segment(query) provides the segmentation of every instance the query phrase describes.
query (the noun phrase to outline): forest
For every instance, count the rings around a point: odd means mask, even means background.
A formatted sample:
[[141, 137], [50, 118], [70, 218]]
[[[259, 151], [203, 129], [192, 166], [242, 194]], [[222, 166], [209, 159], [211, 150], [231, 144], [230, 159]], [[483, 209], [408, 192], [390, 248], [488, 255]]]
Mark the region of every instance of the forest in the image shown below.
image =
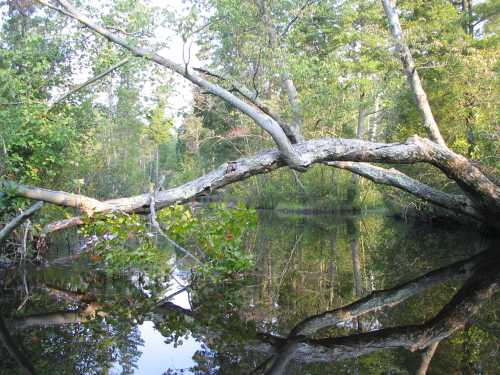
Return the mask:
[[498, 374], [500, 370], [500, 259], [499, 56], [500, 2], [489, 0], [0, 0], [0, 349], [0, 374], [334, 374]]

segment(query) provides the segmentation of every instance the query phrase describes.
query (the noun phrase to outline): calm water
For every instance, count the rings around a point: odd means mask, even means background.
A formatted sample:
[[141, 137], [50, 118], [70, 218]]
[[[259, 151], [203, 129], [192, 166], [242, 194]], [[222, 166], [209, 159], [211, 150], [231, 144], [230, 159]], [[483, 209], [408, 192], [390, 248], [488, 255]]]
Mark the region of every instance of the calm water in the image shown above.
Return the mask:
[[[415, 374], [422, 362], [421, 348], [440, 341], [429, 369], [428, 374], [500, 374], [500, 304], [494, 293], [499, 285], [498, 244], [473, 233], [442, 231], [425, 226], [408, 225], [377, 214], [353, 217], [312, 216], [298, 217], [260, 212], [256, 230], [248, 235], [245, 242], [247, 251], [255, 257], [255, 267], [245, 275], [224, 280], [192, 280], [190, 264], [170, 262], [172, 276], [156, 281], [137, 273], [111, 278], [90, 263], [67, 259], [45, 268], [28, 268], [2, 274], [0, 338], [3, 344], [0, 354], [0, 374], [22, 374], [21, 363], [26, 373], [49, 374], [236, 374], [260, 373], [313, 374]], [[53, 248], [53, 259], [70, 253], [60, 245]]]

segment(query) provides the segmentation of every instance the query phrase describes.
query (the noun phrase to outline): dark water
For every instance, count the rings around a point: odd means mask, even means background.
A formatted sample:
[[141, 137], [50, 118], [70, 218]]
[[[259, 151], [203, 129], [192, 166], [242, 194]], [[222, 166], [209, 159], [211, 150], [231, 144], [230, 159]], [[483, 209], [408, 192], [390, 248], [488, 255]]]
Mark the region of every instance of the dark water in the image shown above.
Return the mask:
[[246, 275], [220, 280], [192, 280], [189, 264], [175, 264], [171, 277], [154, 280], [143, 274], [133, 273], [119, 277], [109, 277], [93, 265], [70, 259], [46, 268], [27, 268], [3, 274], [0, 334], [3, 344], [0, 354], [0, 374], [32, 373], [45, 374], [236, 374], [259, 373], [312, 374], [416, 374], [422, 363], [423, 348], [439, 342], [428, 372], [432, 374], [500, 374], [500, 303], [494, 292], [498, 289], [500, 256], [497, 243], [473, 233], [439, 230], [426, 226], [407, 225], [377, 214], [354, 217], [313, 216], [299, 217], [260, 213], [257, 228], [246, 240], [246, 250], [256, 258], [255, 268]]

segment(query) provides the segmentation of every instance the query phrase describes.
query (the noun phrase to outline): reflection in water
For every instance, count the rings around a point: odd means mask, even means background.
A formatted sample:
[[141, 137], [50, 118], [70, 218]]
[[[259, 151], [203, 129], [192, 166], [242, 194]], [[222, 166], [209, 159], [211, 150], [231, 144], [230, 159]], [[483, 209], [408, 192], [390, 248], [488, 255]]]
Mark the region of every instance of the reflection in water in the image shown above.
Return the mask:
[[84, 262], [27, 271], [28, 297], [21, 278], [15, 273], [6, 273], [3, 278], [1, 339], [6, 351], [0, 351], [0, 374], [32, 373], [49, 374], [160, 374], [165, 373], [228, 374], [247, 373], [372, 374], [434, 373], [491, 374], [500, 373], [498, 361], [500, 324], [494, 320], [499, 304], [493, 296], [499, 285], [500, 255], [495, 244], [480, 239], [469, 233], [456, 234], [403, 225], [378, 215], [339, 219], [330, 217], [284, 218], [262, 213], [256, 233], [246, 240], [248, 251], [254, 255], [257, 267], [245, 277], [221, 281], [208, 278], [189, 280], [189, 273], [179, 273], [186, 278], [156, 279], [143, 274], [112, 278]]

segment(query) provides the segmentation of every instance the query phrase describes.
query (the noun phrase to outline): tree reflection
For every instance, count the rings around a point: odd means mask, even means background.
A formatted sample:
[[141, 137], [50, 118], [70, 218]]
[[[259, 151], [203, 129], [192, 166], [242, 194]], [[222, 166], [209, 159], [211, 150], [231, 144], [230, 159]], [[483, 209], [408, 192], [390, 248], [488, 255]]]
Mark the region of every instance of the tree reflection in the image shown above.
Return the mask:
[[[446, 353], [446, 360], [463, 361], [449, 345], [476, 345], [478, 334], [495, 328], [493, 319], [483, 318], [494, 313], [497, 305], [492, 297], [499, 287], [500, 256], [497, 243], [490, 243], [487, 250], [453, 263], [442, 257], [435, 258], [437, 239], [420, 238], [420, 248], [404, 234], [390, 245], [384, 238], [393, 227], [381, 225], [375, 237], [366, 227], [375, 228], [377, 223], [333, 223], [329, 226], [322, 223], [305, 228], [299, 220], [296, 230], [280, 231], [274, 226], [260, 227], [256, 244], [257, 271], [244, 277], [214, 278], [202, 276], [190, 281], [185, 291], [190, 306], [179, 306], [173, 302], [170, 288], [176, 281], [142, 274], [114, 278], [87, 266], [29, 272], [30, 299], [21, 311], [16, 311], [21, 299], [19, 280], [12, 276], [3, 292], [0, 310], [6, 327], [16, 346], [31, 362], [36, 373], [45, 374], [63, 373], [90, 374], [108, 373], [113, 369], [125, 374], [133, 374], [140, 357], [142, 343], [139, 327], [144, 321], [151, 321], [167, 342], [180, 344], [187, 335], [203, 345], [193, 356], [196, 365], [189, 370], [194, 374], [301, 373], [321, 374], [331, 370], [337, 373], [370, 373], [372, 369], [407, 368], [410, 361], [415, 371], [426, 372], [435, 351]], [[14, 355], [0, 351], [0, 374], [23, 373]], [[496, 341], [482, 334], [478, 339], [495, 346]], [[165, 369], [165, 374], [176, 374], [176, 369]], [[468, 337], [459, 333], [465, 326]], [[473, 366], [465, 360], [463, 368]], [[441, 251], [459, 251], [450, 247]], [[489, 309], [479, 310], [486, 303]], [[281, 235], [272, 237], [269, 231]], [[489, 364], [495, 372], [495, 364]]]

